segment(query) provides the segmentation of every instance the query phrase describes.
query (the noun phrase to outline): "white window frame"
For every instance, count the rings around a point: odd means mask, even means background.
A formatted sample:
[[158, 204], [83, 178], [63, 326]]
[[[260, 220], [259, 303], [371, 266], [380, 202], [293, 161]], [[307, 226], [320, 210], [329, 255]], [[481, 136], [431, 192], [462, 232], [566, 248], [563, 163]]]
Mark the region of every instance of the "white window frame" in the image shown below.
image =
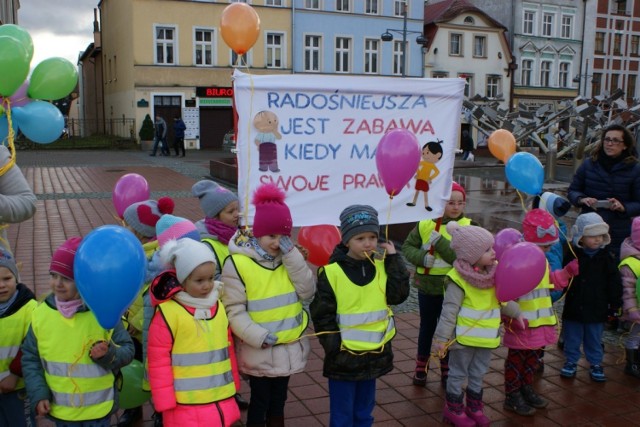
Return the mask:
[[[336, 36], [334, 44], [334, 59], [335, 57], [334, 69], [336, 74], [342, 74], [351, 72], [351, 65], [352, 51], [353, 39], [350, 37], [340, 37]], [[346, 41], [348, 45], [345, 47], [343, 43]], [[341, 44], [339, 47], [339, 41]]]
[[571, 62], [560, 62], [558, 66], [558, 86], [562, 88], [569, 88], [571, 85], [570, 74], [571, 66]]
[[[284, 32], [270, 31], [265, 33], [264, 39], [265, 41], [265, 67], [271, 69], [284, 69], [286, 65], [286, 60], [285, 56], [286, 48], [286, 37]], [[269, 37], [280, 37], [280, 44], [269, 44]], [[271, 60], [275, 62], [279, 56], [280, 66], [273, 64], [269, 64], [269, 58], [271, 52]]]
[[[393, 16], [398, 17], [402, 17], [403, 15], [403, 9], [405, 4], [407, 0], [394, 0], [394, 3]], [[408, 10], [407, 8], [407, 12], [408, 14]]]
[[449, 73], [445, 71], [433, 71], [431, 77], [434, 78], [447, 78], [449, 77]]
[[[303, 47], [304, 51], [303, 64], [303, 68], [305, 72], [320, 72], [322, 69], [322, 50], [323, 36], [319, 34], [303, 34]], [[307, 43], [308, 38], [318, 39], [318, 46], [309, 46]], [[314, 59], [317, 59], [317, 69], [313, 69]], [[307, 62], [311, 64], [312, 68], [307, 68]]]
[[[487, 39], [486, 35], [474, 35], [473, 53], [473, 57], [476, 58], [487, 58]], [[481, 52], [478, 52], [477, 48], [478, 48], [477, 42], [481, 40], [482, 41], [481, 45]]]
[[321, 7], [320, 0], [305, 0], [305, 3], [304, 8], [306, 9], [319, 10]]
[[335, 0], [335, 10], [338, 12], [346, 13], [350, 13], [352, 9], [351, 0]]
[[543, 60], [540, 64], [540, 82], [539, 80], [540, 87], [551, 87], [551, 79], [552, 67], [553, 61], [549, 60]]
[[[199, 27], [193, 27], [193, 64], [197, 67], [210, 67], [216, 65], [216, 43], [217, 45], [216, 38], [217, 38], [216, 29], [212, 27]], [[199, 50], [207, 48], [205, 47], [210, 47], [211, 57], [210, 63], [206, 63], [205, 59], [206, 57], [204, 49], [201, 53], [201, 58], [203, 59], [203, 63], [197, 64], [197, 54]], [[198, 32], [203, 32], [203, 34], [207, 32], [211, 32], [211, 41], [209, 42], [204, 41], [204, 37], [202, 41], [197, 41], [197, 36], [196, 38]]]
[[464, 96], [468, 98], [469, 97], [470, 97], [473, 92], [473, 77], [475, 77], [471, 74], [465, 73], [463, 74], [458, 74], [458, 77], [464, 79], [465, 81]]
[[249, 67], [253, 65], [253, 54], [252, 50], [250, 50], [243, 55], [242, 55], [244, 59], [241, 63], [240, 65], [236, 65], [236, 61], [234, 60], [241, 55], [237, 55], [232, 49], [229, 49], [229, 66], [232, 67], [242, 67], [249, 66]]
[[284, 5], [284, 0], [265, 0], [265, 6], [278, 7], [283, 7]]
[[[449, 32], [449, 56], [460, 56], [460, 57], [464, 56], [463, 53], [463, 35], [464, 34], [460, 33], [451, 32], [450, 34]], [[458, 38], [457, 49], [458, 47], [457, 52], [453, 52], [453, 42], [454, 36]]]
[[403, 65], [402, 63], [403, 59], [402, 48], [402, 41], [398, 41], [394, 40], [393, 43], [393, 52], [392, 71], [392, 75], [398, 75], [398, 76], [402, 75], [402, 69]]
[[520, 82], [522, 86], [532, 86], [533, 66], [533, 59], [523, 59], [521, 69], [521, 82]]
[[544, 14], [543, 12], [542, 27], [542, 36], [545, 37], [553, 37], [554, 33], [554, 18], [555, 14], [545, 12]]
[[501, 92], [502, 80], [501, 76], [495, 75], [487, 75], [486, 80], [486, 86], [485, 93], [488, 98], [492, 99], [496, 99]]
[[[536, 26], [535, 27], [536, 15], [536, 11], [528, 10], [523, 10], [523, 34], [528, 35], [534, 35]], [[531, 19], [527, 19], [529, 14]]]
[[[154, 33], [154, 65], [179, 65], [178, 59], [179, 57], [178, 46], [179, 46], [178, 39], [178, 26], [170, 24], [154, 24], [153, 29]], [[163, 55], [165, 59], [167, 56], [167, 47], [171, 45], [172, 49], [173, 61], [169, 62], [165, 61], [161, 62], [158, 59], [158, 48], [161, 43], [163, 46]], [[168, 41], [163, 41], [168, 39], [158, 39], [158, 30], [172, 30], [173, 34], [173, 38]]]
[[[365, 0], [364, 11], [365, 15], [380, 15], [381, 11], [380, 4], [380, 0]], [[367, 11], [373, 9], [374, 9], [375, 7], [375, 11]]]
[[369, 39], [365, 38], [364, 43], [364, 53], [363, 70], [364, 74], [379, 74], [380, 70], [380, 39]]
[[573, 18], [575, 18], [571, 15], [564, 15], [564, 13], [561, 17], [561, 38], [570, 39], [572, 38], [573, 32]]

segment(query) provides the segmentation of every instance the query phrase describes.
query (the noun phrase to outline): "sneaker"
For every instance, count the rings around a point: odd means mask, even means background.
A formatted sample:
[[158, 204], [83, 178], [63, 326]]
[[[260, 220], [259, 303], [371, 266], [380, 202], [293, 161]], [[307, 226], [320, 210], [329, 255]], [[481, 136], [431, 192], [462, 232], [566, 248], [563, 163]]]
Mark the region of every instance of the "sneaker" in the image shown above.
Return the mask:
[[603, 367], [600, 365], [592, 365], [590, 369], [590, 376], [593, 381], [598, 382], [604, 382], [607, 380], [603, 370]]
[[560, 372], [560, 376], [566, 378], [573, 378], [576, 376], [577, 370], [577, 364], [570, 362], [566, 362]]

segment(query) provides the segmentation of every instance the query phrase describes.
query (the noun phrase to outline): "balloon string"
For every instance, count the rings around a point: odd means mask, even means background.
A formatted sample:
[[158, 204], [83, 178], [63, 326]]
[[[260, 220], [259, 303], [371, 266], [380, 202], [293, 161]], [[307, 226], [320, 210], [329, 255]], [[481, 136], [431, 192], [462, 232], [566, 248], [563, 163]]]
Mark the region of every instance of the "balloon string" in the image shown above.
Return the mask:
[[5, 111], [6, 111], [8, 126], [8, 146], [10, 153], [10, 159], [8, 163], [0, 167], [0, 176], [4, 175], [4, 174], [14, 166], [16, 162], [16, 157], [14, 141], [15, 136], [14, 133], [12, 121], [11, 100], [7, 98], [5, 100], [7, 106]]
[[516, 192], [520, 200], [521, 206], [523, 210], [523, 212], [527, 213], [527, 209], [524, 202], [524, 199], [521, 192], [517, 189], [516, 188]]

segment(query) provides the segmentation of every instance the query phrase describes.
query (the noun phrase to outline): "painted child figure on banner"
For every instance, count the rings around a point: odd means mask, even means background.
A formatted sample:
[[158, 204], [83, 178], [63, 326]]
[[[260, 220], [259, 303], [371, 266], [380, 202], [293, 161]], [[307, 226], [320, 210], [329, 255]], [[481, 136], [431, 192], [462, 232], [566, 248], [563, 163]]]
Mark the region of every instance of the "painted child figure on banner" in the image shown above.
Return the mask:
[[253, 125], [258, 131], [254, 141], [259, 150], [259, 170], [264, 172], [268, 170], [272, 172], [279, 172], [277, 153], [276, 139], [281, 139], [282, 137], [278, 130], [279, 120], [276, 114], [270, 111], [265, 110], [256, 114], [253, 120]]
[[416, 175], [415, 193], [412, 201], [405, 205], [413, 207], [415, 206], [420, 192], [424, 192], [424, 201], [425, 209], [430, 212], [432, 211], [428, 201], [428, 191], [432, 182], [439, 174], [439, 170], [435, 164], [443, 157], [443, 149], [442, 145], [443, 141], [439, 140], [426, 143], [422, 148], [422, 159], [420, 162]]

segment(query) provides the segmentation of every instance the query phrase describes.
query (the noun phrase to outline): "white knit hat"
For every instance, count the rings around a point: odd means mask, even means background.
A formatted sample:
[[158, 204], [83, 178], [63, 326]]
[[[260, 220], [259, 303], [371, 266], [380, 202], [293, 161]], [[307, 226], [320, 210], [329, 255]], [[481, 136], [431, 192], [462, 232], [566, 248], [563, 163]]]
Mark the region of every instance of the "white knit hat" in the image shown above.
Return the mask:
[[160, 251], [160, 258], [166, 264], [174, 266], [176, 271], [176, 275], [180, 283], [183, 283], [186, 278], [199, 266], [207, 262], [213, 262], [215, 266], [215, 257], [213, 251], [210, 250], [207, 245], [201, 242], [190, 239], [182, 239], [178, 240], [171, 240], [164, 244]]

